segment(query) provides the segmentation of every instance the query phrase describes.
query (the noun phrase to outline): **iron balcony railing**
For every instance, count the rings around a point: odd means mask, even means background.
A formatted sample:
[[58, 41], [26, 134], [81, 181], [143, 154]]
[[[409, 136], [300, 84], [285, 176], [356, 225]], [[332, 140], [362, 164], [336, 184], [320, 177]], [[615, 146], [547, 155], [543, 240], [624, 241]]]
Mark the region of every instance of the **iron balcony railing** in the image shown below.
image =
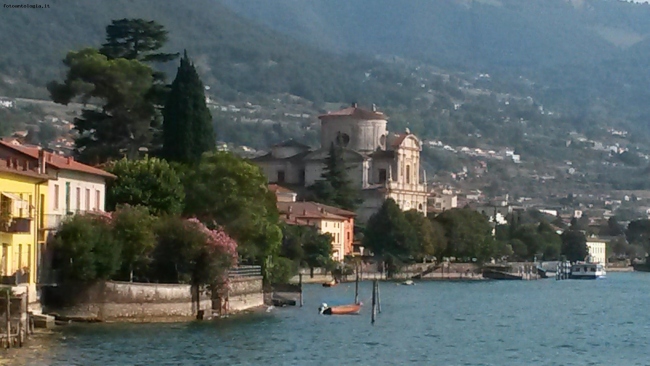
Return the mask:
[[257, 277], [262, 276], [261, 266], [255, 265], [243, 265], [231, 268], [228, 272], [228, 277], [230, 278], [253, 277]]

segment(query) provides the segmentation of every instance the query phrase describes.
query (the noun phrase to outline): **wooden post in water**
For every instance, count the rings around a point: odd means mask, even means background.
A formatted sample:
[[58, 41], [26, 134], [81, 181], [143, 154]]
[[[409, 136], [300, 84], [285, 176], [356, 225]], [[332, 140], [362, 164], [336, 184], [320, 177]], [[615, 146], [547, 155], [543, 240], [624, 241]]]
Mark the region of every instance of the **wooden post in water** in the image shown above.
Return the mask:
[[356, 275], [355, 286], [355, 297], [354, 302], [355, 304], [359, 304], [359, 270], [357, 265]]
[[11, 292], [10, 290], [6, 292], [6, 321], [7, 331], [6, 329], [7, 335], [6, 333], [7, 341], [7, 348], [11, 348], [11, 318], [10, 314], [11, 296]]
[[379, 282], [377, 282], [376, 285], [377, 303], [377, 307], [378, 313], [381, 313], [381, 306], [380, 293]]
[[374, 325], [376, 317], [376, 297], [377, 279], [373, 280], [372, 302], [371, 317], [371, 324]]
[[299, 273], [299, 292], [300, 290], [299, 297], [300, 307], [303, 307], [303, 295], [302, 278], [302, 273]]

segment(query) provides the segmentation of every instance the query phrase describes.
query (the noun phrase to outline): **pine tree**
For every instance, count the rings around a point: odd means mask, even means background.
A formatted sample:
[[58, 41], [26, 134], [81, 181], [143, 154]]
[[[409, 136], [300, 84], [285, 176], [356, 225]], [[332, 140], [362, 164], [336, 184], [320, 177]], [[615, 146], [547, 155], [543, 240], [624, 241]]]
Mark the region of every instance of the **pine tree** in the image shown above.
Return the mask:
[[171, 86], [171, 90], [163, 112], [163, 149], [162, 154], [166, 159], [183, 163], [196, 163], [204, 152], [215, 149], [215, 135], [212, 124], [212, 117], [205, 100], [204, 87], [194, 66], [189, 59], [185, 51], [180, 63], [176, 77]]
[[358, 190], [354, 187], [352, 182], [348, 179], [346, 166], [342, 148], [331, 143], [329, 154], [325, 162], [325, 168], [321, 176], [322, 179], [316, 182], [311, 188], [315, 200], [322, 203], [335, 206], [349, 210], [354, 210], [361, 202]]

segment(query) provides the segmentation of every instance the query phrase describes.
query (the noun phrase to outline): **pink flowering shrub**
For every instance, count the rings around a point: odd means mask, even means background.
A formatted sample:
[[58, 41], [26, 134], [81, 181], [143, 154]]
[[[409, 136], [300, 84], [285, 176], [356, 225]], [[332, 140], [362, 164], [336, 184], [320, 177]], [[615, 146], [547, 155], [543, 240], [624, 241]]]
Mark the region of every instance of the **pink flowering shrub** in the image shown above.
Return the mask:
[[203, 232], [207, 238], [206, 246], [211, 253], [220, 253], [228, 255], [232, 261], [231, 266], [236, 264], [238, 259], [237, 244], [235, 240], [233, 239], [221, 228], [214, 230], [209, 229], [196, 218], [189, 218], [187, 222], [194, 224], [196, 228]]

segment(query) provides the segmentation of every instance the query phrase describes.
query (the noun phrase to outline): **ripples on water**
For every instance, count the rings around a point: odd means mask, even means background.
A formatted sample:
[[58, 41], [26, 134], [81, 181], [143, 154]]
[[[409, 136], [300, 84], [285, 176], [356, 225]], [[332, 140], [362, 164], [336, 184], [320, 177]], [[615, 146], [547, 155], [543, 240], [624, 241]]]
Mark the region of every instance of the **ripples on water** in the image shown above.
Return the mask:
[[[381, 283], [382, 311], [374, 327], [370, 325], [369, 305], [364, 308], [360, 316], [331, 317], [318, 315], [317, 308], [322, 301], [333, 305], [353, 301], [355, 284], [344, 284], [330, 289], [315, 285], [305, 287], [305, 308], [274, 309], [270, 314], [260, 314], [211, 322], [185, 324], [77, 325], [65, 327], [61, 332], [35, 346], [26, 357], [24, 352], [9, 361], [10, 365], [51, 366], [92, 365], [354, 365], [602, 365], [650, 365], [650, 306], [650, 275], [641, 273], [615, 273], [600, 281], [564, 281], [546, 280], [526, 282], [516, 281], [463, 283], [455, 282], [421, 282], [414, 286], [399, 286], [389, 283]], [[362, 283], [360, 299], [370, 305], [371, 283]]]

